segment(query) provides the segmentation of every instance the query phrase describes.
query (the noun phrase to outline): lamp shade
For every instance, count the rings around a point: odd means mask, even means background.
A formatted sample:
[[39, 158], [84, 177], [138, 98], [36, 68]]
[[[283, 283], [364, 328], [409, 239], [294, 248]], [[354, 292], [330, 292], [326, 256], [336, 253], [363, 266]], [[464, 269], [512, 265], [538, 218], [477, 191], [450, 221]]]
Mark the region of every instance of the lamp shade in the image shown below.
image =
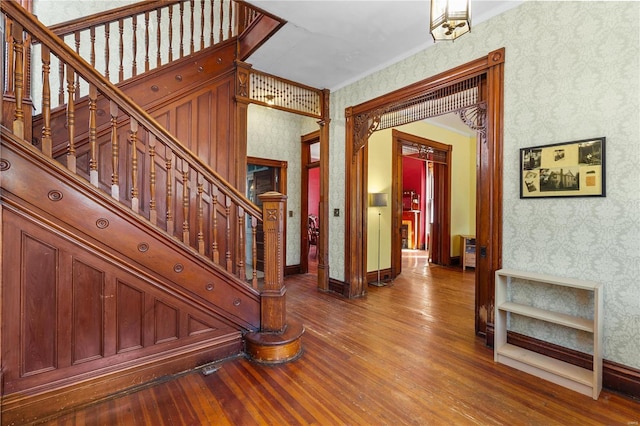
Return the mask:
[[470, 0], [431, 0], [430, 31], [434, 41], [447, 40], [452, 40], [470, 31]]
[[369, 205], [372, 207], [382, 207], [387, 206], [387, 194], [385, 193], [370, 193], [369, 196]]

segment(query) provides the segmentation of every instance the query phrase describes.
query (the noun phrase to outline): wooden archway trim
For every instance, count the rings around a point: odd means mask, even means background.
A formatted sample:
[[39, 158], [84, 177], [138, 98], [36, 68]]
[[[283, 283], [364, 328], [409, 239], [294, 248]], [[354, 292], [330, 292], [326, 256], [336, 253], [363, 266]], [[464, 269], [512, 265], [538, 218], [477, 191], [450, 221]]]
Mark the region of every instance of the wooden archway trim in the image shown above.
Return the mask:
[[[367, 122], [376, 110], [382, 110], [394, 103], [452, 85], [475, 76], [484, 75], [485, 84], [481, 85], [480, 96], [487, 106], [487, 140], [479, 140], [477, 147], [477, 207], [476, 212], [477, 230], [476, 237], [478, 250], [476, 274], [476, 332], [482, 336], [492, 331], [494, 294], [493, 273], [501, 267], [502, 253], [502, 183], [503, 101], [505, 49], [501, 48], [483, 57], [421, 81], [355, 106], [346, 108], [345, 187], [346, 204], [345, 209], [345, 280], [348, 286], [348, 297], [357, 297], [366, 294], [366, 254], [367, 240], [366, 235], [367, 177], [367, 143], [358, 140], [363, 134], [362, 123]], [[356, 122], [361, 123], [356, 133]]]

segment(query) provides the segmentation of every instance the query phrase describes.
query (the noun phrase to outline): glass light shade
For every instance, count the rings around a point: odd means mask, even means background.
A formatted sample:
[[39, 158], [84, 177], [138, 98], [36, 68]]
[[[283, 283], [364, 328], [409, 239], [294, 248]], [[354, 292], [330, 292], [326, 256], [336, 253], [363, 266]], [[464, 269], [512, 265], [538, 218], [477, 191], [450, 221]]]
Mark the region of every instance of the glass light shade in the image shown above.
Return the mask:
[[431, 10], [430, 31], [434, 41], [447, 40], [452, 40], [470, 31], [470, 0], [431, 0]]

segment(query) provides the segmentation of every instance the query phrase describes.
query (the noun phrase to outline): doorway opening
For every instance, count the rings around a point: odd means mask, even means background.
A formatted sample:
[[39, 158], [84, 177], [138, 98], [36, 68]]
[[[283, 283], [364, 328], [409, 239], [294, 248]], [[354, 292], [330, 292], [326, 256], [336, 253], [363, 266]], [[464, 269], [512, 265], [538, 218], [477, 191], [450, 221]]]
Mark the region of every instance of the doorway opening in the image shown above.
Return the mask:
[[401, 273], [403, 250], [425, 250], [423, 257], [431, 263], [446, 266], [451, 265], [451, 221], [452, 165], [452, 145], [446, 144], [412, 134], [392, 129], [392, 198], [397, 207], [394, 211], [392, 229], [400, 232], [392, 232], [392, 271], [394, 277]]
[[319, 244], [321, 228], [321, 215], [320, 190], [321, 186], [320, 163], [320, 131], [315, 131], [301, 137], [301, 205], [301, 263], [301, 273], [309, 273], [317, 276], [318, 271], [319, 251]]
[[[287, 190], [287, 162], [253, 157], [247, 157], [247, 198], [255, 204], [260, 209], [262, 209], [262, 203], [258, 195], [271, 191], [275, 191], [285, 195]], [[264, 234], [262, 222], [258, 222], [256, 226], [256, 234], [255, 238], [256, 246], [256, 252], [254, 257], [253, 248], [250, 244], [250, 240], [247, 241], [246, 251], [248, 259], [256, 258], [255, 263], [255, 269], [261, 273], [264, 273], [264, 261], [265, 257], [264, 246]], [[247, 276], [252, 276], [248, 273], [253, 271], [254, 268], [253, 261], [246, 264], [247, 270]], [[283, 240], [285, 254], [286, 252], [286, 214], [284, 221], [285, 236]], [[251, 233], [251, 224], [247, 222], [247, 232]]]
[[476, 289], [475, 330], [478, 335], [485, 336], [489, 345], [493, 345], [493, 317], [494, 295], [493, 274], [501, 267], [502, 233], [502, 160], [504, 95], [504, 48], [490, 53], [486, 56], [358, 105], [346, 108], [346, 159], [345, 194], [347, 215], [345, 219], [345, 276], [349, 298], [365, 295], [367, 286], [367, 201], [368, 195], [367, 178], [368, 140], [372, 133], [379, 129], [388, 128], [434, 116], [456, 111], [468, 126], [478, 131], [476, 146], [477, 169], [476, 218], [476, 243], [478, 250], [476, 261]]

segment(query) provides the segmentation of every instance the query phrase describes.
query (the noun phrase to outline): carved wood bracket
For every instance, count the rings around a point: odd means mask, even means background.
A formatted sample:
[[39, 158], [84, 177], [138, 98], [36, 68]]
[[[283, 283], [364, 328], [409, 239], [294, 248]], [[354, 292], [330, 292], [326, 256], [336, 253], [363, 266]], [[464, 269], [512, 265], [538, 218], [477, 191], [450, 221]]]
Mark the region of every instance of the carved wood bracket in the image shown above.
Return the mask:
[[485, 142], [487, 137], [487, 119], [486, 121], [487, 107], [486, 102], [481, 102], [475, 105], [455, 111], [455, 114], [459, 116], [463, 123], [473, 130], [479, 133], [482, 141]]

